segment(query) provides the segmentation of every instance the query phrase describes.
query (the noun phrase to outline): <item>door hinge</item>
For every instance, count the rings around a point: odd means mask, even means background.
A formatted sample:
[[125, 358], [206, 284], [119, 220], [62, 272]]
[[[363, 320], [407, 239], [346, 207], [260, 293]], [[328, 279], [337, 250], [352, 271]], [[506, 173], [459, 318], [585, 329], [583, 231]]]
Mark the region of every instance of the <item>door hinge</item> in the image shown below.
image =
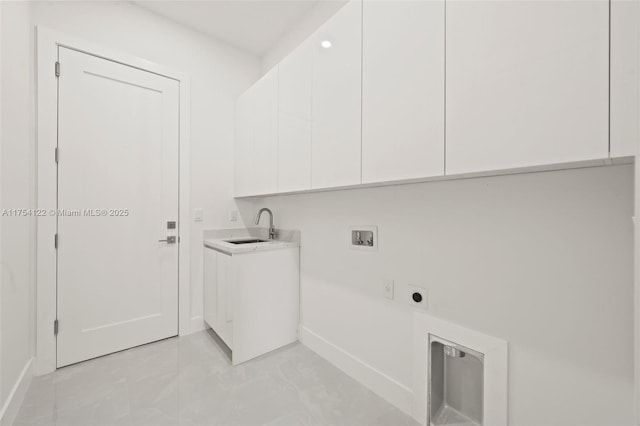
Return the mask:
[[58, 77], [60, 76], [60, 62], [55, 61], [55, 76]]
[[59, 161], [59, 150], [57, 146], [55, 149], [55, 162], [58, 163]]
[[56, 233], [54, 237], [54, 245], [55, 249], [58, 249], [58, 234]]
[[55, 321], [54, 319], [54, 335], [58, 336], [59, 326], [59, 322], [57, 318]]

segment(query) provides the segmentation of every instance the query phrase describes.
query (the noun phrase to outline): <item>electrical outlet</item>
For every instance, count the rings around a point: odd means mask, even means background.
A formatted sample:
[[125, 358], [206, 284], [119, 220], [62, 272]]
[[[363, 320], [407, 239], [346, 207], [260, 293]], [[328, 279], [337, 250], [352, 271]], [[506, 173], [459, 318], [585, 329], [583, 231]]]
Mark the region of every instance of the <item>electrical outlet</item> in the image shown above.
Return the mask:
[[234, 209], [231, 209], [229, 213], [229, 221], [232, 222], [237, 222], [238, 218], [238, 210]]
[[388, 299], [393, 300], [394, 298], [394, 280], [385, 280], [384, 282], [383, 291], [384, 297]]
[[409, 304], [414, 307], [424, 310], [428, 310], [427, 295], [427, 290], [423, 288], [415, 286], [408, 285], [406, 299]]
[[194, 221], [197, 222], [202, 222], [203, 220], [203, 209], [201, 208], [198, 208], [194, 209]]

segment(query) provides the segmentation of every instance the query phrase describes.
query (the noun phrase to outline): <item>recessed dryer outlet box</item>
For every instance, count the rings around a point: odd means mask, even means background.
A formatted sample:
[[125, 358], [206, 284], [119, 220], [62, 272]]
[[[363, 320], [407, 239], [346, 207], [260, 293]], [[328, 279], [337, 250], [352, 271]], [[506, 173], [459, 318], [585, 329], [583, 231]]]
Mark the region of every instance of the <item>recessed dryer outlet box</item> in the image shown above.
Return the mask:
[[377, 251], [378, 247], [378, 239], [377, 226], [361, 225], [357, 226], [351, 226], [349, 231], [349, 247], [356, 250], [373, 251]]
[[407, 287], [406, 299], [409, 304], [414, 307], [424, 310], [428, 310], [427, 295], [427, 290], [423, 288], [415, 286], [409, 285]]

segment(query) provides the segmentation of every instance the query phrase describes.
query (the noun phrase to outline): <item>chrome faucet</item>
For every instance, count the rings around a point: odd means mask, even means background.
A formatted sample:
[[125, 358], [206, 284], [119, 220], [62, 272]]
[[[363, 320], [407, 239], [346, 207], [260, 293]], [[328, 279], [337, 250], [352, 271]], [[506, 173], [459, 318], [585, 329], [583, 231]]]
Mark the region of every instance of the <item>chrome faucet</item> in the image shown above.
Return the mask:
[[266, 208], [261, 208], [263, 209], [260, 209], [256, 217], [255, 224], [258, 225], [262, 214], [263, 212], [267, 212], [268, 213], [270, 218], [269, 233], [269, 239], [275, 239], [276, 233], [273, 222], [273, 214], [270, 209]]

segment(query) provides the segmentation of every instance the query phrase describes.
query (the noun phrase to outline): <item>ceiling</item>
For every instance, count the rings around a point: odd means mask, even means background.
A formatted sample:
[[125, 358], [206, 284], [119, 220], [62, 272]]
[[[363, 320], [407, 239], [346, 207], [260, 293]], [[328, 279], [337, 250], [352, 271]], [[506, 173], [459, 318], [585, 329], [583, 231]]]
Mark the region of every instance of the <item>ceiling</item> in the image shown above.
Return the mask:
[[263, 55], [304, 15], [316, 4], [319, 0], [211, 0], [207, 1], [179, 0], [140, 0], [132, 2], [139, 6], [228, 43], [234, 46], [259, 56]]

